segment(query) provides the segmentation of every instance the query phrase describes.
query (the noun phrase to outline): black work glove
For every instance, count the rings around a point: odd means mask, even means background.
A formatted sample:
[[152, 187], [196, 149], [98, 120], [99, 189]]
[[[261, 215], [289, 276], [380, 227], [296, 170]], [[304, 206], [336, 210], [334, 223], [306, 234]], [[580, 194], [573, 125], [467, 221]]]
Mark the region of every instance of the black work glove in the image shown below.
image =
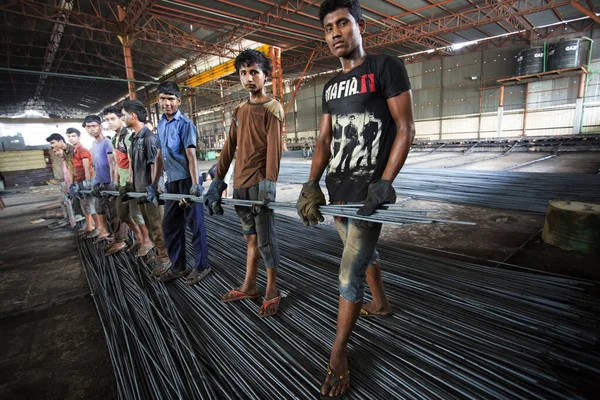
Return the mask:
[[357, 215], [368, 216], [374, 213], [377, 208], [384, 204], [392, 204], [396, 202], [396, 193], [390, 182], [385, 180], [376, 180], [369, 185], [368, 189], [367, 198], [363, 206], [357, 210]]
[[81, 199], [83, 196], [79, 191], [79, 189], [77, 185], [73, 183], [69, 185], [69, 195], [73, 198]]
[[193, 208], [197, 203], [194, 202], [194, 201], [184, 198], [182, 198], [178, 203], [179, 207], [183, 208], [184, 209], [189, 208]]
[[223, 215], [223, 209], [221, 205], [221, 196], [223, 192], [228, 186], [219, 178], [215, 178], [212, 182], [208, 190], [204, 196], [204, 204], [208, 211], [209, 215], [213, 215], [215, 213], [219, 215]]
[[304, 183], [299, 197], [296, 206], [298, 214], [302, 220], [304, 226], [315, 225], [325, 220], [319, 210], [319, 206], [327, 204], [326, 203], [325, 197], [317, 181], [311, 181]]
[[149, 203], [149, 202], [146, 196], [141, 196], [138, 200], [137, 202], [139, 206], [140, 205], [141, 205]]
[[202, 186], [198, 184], [193, 184], [190, 189], [189, 194], [193, 196], [199, 197], [203, 195], [204, 190]]
[[99, 198], [99, 197], [103, 197], [102, 196], [100, 192], [102, 188], [102, 184], [98, 183], [95, 183], [92, 187], [91, 192], [91, 196]]
[[159, 196], [158, 185], [156, 184], [151, 184], [146, 187], [146, 198], [147, 202], [153, 203], [156, 206], [160, 205], [159, 204], [158, 199], [159, 201]]
[[126, 193], [130, 192], [134, 192], [135, 190], [132, 183], [129, 182], [124, 186], [119, 187], [119, 194], [120, 196], [122, 201], [127, 201], [131, 199], [131, 197]]

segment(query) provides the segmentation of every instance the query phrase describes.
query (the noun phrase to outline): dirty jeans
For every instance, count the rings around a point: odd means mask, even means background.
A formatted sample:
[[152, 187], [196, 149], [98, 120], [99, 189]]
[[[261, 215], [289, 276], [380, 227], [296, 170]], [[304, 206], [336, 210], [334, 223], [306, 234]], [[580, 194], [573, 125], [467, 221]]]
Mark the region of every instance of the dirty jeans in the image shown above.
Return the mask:
[[357, 227], [352, 219], [336, 217], [335, 220], [336, 227], [344, 245], [339, 272], [339, 289], [340, 295], [349, 301], [354, 303], [363, 300], [367, 268], [375, 262], [378, 258], [378, 254], [376, 250], [376, 246], [382, 226], [381, 224], [371, 224], [373, 227]]

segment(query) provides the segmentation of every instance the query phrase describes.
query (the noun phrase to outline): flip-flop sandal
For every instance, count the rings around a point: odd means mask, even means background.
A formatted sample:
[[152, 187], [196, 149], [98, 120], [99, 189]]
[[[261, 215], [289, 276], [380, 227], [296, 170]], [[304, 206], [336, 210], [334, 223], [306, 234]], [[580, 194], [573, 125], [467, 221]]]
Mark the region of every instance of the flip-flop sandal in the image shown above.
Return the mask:
[[141, 245], [137, 243], [133, 243], [127, 250], [127, 252], [131, 254], [136, 255], [138, 251], [141, 247]]
[[211, 272], [211, 268], [208, 268], [201, 271], [194, 269], [187, 277], [185, 283], [187, 286], [191, 286], [199, 282]]
[[174, 271], [171, 269], [165, 273], [157, 277], [157, 280], [161, 282], [167, 282], [178, 279], [178, 278], [187, 276], [190, 272], [190, 270], [186, 269], [182, 271]]
[[85, 231], [83, 234], [79, 235], [79, 238], [83, 240], [85, 240], [89, 238], [89, 235], [95, 234], [95, 232], [98, 232], [99, 235], [99, 231], [93, 230], [91, 231]]
[[59, 221], [57, 221], [52, 223], [48, 225], [48, 228], [51, 230], [55, 230], [60, 228], [65, 227], [68, 225], [68, 222], [63, 220]]
[[[110, 256], [120, 252], [127, 249], [128, 245], [122, 242], [120, 242], [110, 247], [110, 248], [105, 254], [106, 256]], [[123, 243], [123, 246], [120, 246], [121, 243]]]
[[[260, 294], [258, 293], [255, 295], [251, 295], [247, 293], [233, 289], [228, 292], [221, 297], [221, 301], [224, 302], [231, 302], [238, 301], [246, 299], [250, 299], [251, 300], [256, 299], [260, 297]], [[226, 296], [230, 296], [228, 297], [226, 299]]]
[[[334, 386], [338, 384], [344, 380], [349, 378], [350, 372], [348, 369], [346, 372], [339, 376], [333, 374], [335, 373], [331, 370], [329, 363], [328, 368], [327, 376], [334, 375], [332, 381], [331, 380], [329, 387], [329, 391]], [[320, 393], [320, 400], [333, 400], [338, 399], [344, 396], [349, 392], [349, 387], [346, 391], [336, 396], [331, 397], [327, 394], [324, 395]]]
[[366, 310], [363, 308], [361, 308], [359, 315], [359, 317], [364, 317], [369, 318], [378, 317], [382, 318], [387, 317], [391, 315], [391, 312], [386, 314], [381, 314], [371, 313]]
[[93, 239], [99, 236], [101, 232], [95, 229], [86, 235], [85, 234], [85, 239]]
[[[279, 292], [278, 296], [272, 299], [268, 300], [263, 300], [258, 316], [261, 318], [264, 318], [276, 315], [277, 314], [281, 298], [281, 294]], [[269, 314], [266, 313], [269, 306], [275, 304], [276, 306], [274, 311], [273, 311]], [[261, 314], [260, 314], [261, 309], [265, 313]]]
[[154, 247], [154, 245], [150, 246], [146, 246], [140, 247], [135, 256], [138, 257], [145, 257]]
[[170, 265], [170, 264], [166, 266], [158, 266], [152, 269], [150, 276], [153, 277], [157, 278], [163, 275], [169, 271], [171, 266]]
[[[107, 236], [101, 237], [97, 236], [93, 243], [95, 245], [97, 245], [105, 241], [109, 242], [113, 240], [112, 236]], [[89, 237], [88, 238], [89, 240]]]

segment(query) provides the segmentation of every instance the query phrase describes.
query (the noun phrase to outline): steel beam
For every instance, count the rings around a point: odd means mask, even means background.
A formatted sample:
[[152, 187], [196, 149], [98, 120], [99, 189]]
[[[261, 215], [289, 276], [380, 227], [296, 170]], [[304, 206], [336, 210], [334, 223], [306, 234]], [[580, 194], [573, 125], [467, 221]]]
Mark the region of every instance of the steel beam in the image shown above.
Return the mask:
[[[409, 41], [417, 41], [431, 39], [432, 37], [455, 32], [517, 17], [540, 12], [564, 6], [571, 5], [572, 1], [534, 0], [527, 0], [519, 1], [519, 9], [514, 11], [506, 6], [516, 4], [516, 0], [498, 1], [459, 13], [425, 21], [407, 26], [403, 26], [385, 29], [378, 33], [364, 36], [364, 45], [366, 49]], [[284, 59], [282, 66], [286, 69], [305, 64], [310, 56], [309, 52], [299, 56]], [[315, 46], [314, 61], [332, 57], [327, 45], [319, 41]]]

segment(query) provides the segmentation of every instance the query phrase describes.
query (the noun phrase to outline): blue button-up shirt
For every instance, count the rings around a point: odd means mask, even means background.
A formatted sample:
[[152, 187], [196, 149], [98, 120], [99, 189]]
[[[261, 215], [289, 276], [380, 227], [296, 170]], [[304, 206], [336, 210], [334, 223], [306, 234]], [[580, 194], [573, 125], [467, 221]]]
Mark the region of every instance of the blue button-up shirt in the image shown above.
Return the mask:
[[169, 182], [185, 179], [190, 177], [188, 160], [186, 154], [187, 147], [196, 147], [197, 134], [196, 133], [196, 128], [191, 120], [178, 110], [170, 121], [166, 117], [164, 113], [158, 124], [157, 130], [158, 132], [156, 144], [161, 150], [164, 168]]

